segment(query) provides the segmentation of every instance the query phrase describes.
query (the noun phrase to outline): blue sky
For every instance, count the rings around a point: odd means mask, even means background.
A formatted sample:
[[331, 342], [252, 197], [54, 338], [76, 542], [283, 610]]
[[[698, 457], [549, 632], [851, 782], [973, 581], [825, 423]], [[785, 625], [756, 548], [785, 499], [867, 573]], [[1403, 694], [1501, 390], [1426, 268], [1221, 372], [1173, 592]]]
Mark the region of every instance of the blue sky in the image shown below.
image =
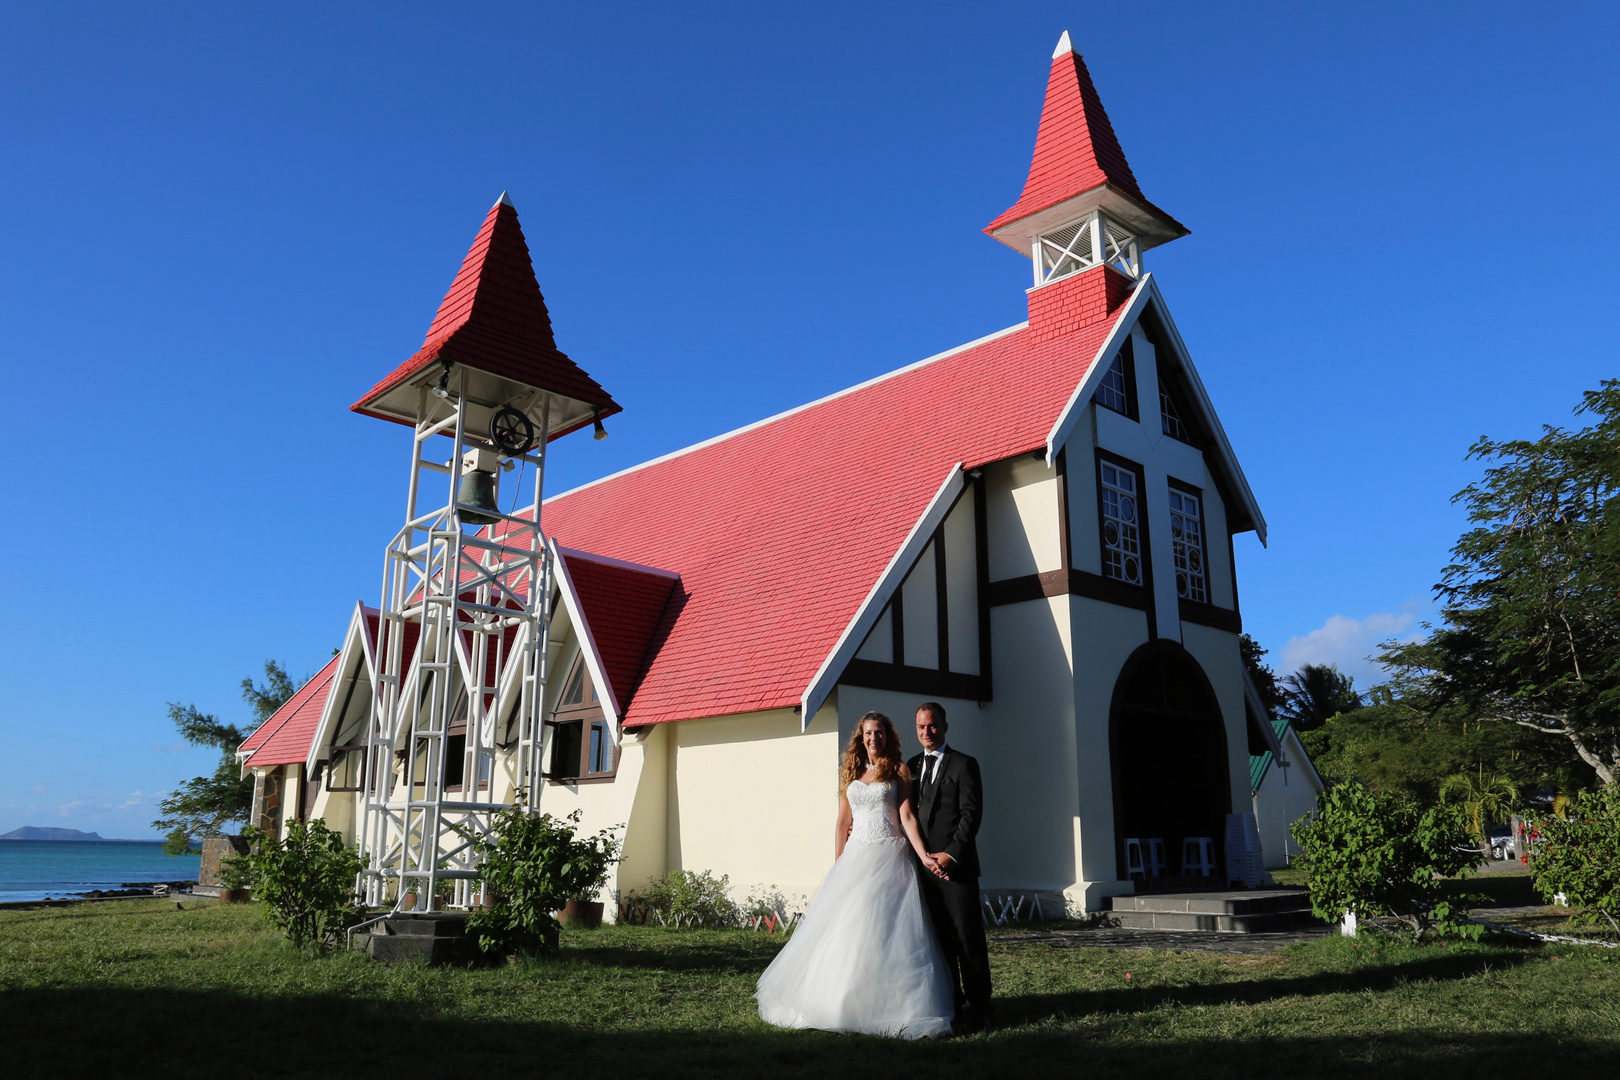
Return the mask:
[[1448, 498], [1479, 472], [1463, 455], [1475, 437], [1532, 435], [1541, 422], [1567, 423], [1580, 391], [1615, 373], [1617, 13], [1601, 4], [1026, 4], [760, 4], [10, 5], [0, 11], [0, 298], [10, 419], [3, 432], [13, 599], [0, 639], [0, 831], [32, 823], [147, 836], [157, 794], [211, 766], [211, 755], [178, 746], [164, 704], [178, 699], [245, 723], [236, 685], [271, 656], [306, 675], [337, 646], [354, 599], [376, 603], [383, 543], [403, 510], [406, 434], [345, 407], [414, 350], [489, 204], [507, 188], [519, 209], [562, 346], [625, 404], [605, 443], [578, 436], [557, 444], [550, 487], [560, 491], [1023, 320], [1028, 263], [978, 231], [1019, 195], [1054, 41], [1073, 31], [1145, 193], [1193, 231], [1148, 256], [1271, 525], [1271, 548], [1238, 538], [1244, 623], [1282, 664], [1334, 659], [1368, 681], [1363, 657], [1380, 637], [1414, 632], [1462, 520]]

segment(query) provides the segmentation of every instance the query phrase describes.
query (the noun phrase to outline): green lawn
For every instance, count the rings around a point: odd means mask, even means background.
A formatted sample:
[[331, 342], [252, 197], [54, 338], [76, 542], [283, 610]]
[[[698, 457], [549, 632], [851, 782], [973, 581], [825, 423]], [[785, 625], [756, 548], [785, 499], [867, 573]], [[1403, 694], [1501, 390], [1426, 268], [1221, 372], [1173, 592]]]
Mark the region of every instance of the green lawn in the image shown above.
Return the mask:
[[781, 940], [745, 931], [683, 932], [641, 927], [565, 933], [561, 958], [477, 971], [379, 965], [355, 954], [306, 960], [264, 928], [257, 907], [140, 901], [0, 913], [0, 1060], [8, 1077], [148, 1075], [243, 1078], [261, 1076], [511, 1076], [714, 1077], [1112, 1076], [1317, 1077], [1615, 1075], [1620, 1068], [1620, 958], [1605, 950], [1509, 943], [1415, 947], [1384, 939], [1326, 939], [1259, 957], [992, 942], [1001, 1028], [988, 1036], [923, 1044], [767, 1028], [754, 1015], [750, 992]]

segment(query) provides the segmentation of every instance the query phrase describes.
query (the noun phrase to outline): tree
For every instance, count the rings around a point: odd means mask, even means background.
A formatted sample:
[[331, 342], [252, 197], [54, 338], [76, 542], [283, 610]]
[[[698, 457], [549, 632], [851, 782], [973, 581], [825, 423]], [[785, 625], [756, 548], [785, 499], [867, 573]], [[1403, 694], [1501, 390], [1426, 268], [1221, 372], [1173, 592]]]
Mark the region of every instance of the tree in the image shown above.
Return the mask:
[[1297, 732], [1308, 732], [1320, 728], [1332, 717], [1362, 707], [1361, 696], [1353, 689], [1353, 679], [1339, 671], [1336, 665], [1318, 665], [1308, 664], [1283, 679], [1283, 703], [1280, 710]]
[[1461, 844], [1467, 833], [1462, 809], [1455, 806], [1433, 806], [1422, 811], [1406, 800], [1377, 795], [1358, 784], [1348, 783], [1326, 789], [1318, 797], [1316, 810], [1290, 827], [1303, 852], [1292, 863], [1306, 874], [1313, 912], [1324, 921], [1337, 922], [1347, 911], [1362, 919], [1387, 916], [1405, 922], [1419, 939], [1432, 930], [1478, 938], [1480, 927], [1467, 923], [1468, 896], [1450, 895], [1440, 878], [1466, 874], [1478, 857]]
[[1285, 695], [1275, 674], [1265, 662], [1267, 651], [1246, 632], [1240, 635], [1240, 650], [1242, 661], [1265, 707], [1274, 715], [1278, 713], [1285, 700]]
[[[251, 810], [253, 782], [244, 776], [234, 753], [250, 733], [191, 706], [170, 702], [167, 711], [184, 741], [196, 746], [220, 749], [222, 758], [212, 775], [185, 781], [158, 804], [162, 816], [152, 826], [166, 832], [165, 852], [172, 855], [189, 852], [196, 837], [218, 832], [231, 823], [245, 821]], [[265, 683], [260, 687], [250, 677], [242, 680], [242, 695], [256, 716], [255, 730], [294, 694], [295, 688], [282, 665], [269, 659], [265, 663]]]
[[1493, 462], [1480, 481], [1457, 493], [1473, 527], [1458, 540], [1438, 588], [1444, 622], [1427, 641], [1403, 651], [1427, 654], [1414, 660], [1432, 665], [1442, 697], [1464, 703], [1478, 716], [1565, 741], [1605, 786], [1620, 776], [1620, 527], [1620, 380], [1605, 380], [1598, 390], [1585, 392], [1575, 414], [1594, 416], [1596, 422], [1575, 432], [1545, 425], [1540, 439], [1499, 441], [1481, 437], [1470, 449], [1468, 457]]
[[1490, 822], [1503, 820], [1511, 814], [1519, 802], [1519, 789], [1511, 780], [1497, 773], [1485, 773], [1482, 765], [1477, 772], [1463, 771], [1447, 777], [1440, 785], [1440, 801], [1460, 804], [1468, 815], [1470, 833], [1478, 840], [1483, 855], [1489, 858], [1490, 844], [1488, 829]]

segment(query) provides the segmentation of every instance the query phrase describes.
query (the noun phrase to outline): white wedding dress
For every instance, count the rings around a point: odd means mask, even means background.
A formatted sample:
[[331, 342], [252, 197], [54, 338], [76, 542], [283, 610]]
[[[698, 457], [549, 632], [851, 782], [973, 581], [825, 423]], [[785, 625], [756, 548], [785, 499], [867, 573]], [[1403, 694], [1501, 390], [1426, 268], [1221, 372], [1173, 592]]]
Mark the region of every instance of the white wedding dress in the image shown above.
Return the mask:
[[899, 822], [896, 783], [866, 783], [855, 779], [846, 792], [853, 814], [852, 833], [810, 908], [788, 942], [760, 978], [756, 993], [761, 1019], [776, 1026], [887, 1035], [911, 1039], [950, 1034], [953, 1015], [953, 990], [947, 965], [920, 894], [916, 875], [919, 871]]

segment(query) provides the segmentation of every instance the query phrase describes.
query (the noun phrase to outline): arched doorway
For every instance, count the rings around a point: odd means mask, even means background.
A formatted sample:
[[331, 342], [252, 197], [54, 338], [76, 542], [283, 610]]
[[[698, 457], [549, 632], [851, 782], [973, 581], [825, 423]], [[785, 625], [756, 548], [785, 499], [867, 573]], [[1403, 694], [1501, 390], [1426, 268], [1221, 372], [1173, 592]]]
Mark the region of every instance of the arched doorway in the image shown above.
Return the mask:
[[1231, 788], [1224, 721], [1206, 676], [1191, 655], [1175, 643], [1159, 642], [1143, 646], [1127, 662], [1115, 687], [1110, 722], [1116, 846], [1120, 879], [1126, 879], [1125, 838], [1163, 838], [1169, 877], [1182, 875], [1183, 839], [1208, 836], [1215, 841], [1216, 876], [1206, 879], [1211, 886], [1222, 883], [1224, 824], [1231, 807]]

